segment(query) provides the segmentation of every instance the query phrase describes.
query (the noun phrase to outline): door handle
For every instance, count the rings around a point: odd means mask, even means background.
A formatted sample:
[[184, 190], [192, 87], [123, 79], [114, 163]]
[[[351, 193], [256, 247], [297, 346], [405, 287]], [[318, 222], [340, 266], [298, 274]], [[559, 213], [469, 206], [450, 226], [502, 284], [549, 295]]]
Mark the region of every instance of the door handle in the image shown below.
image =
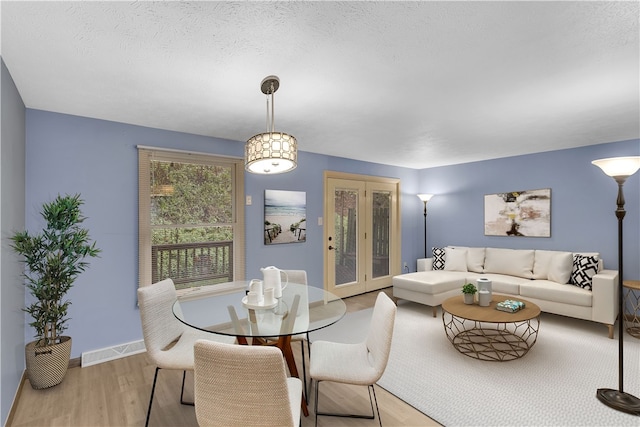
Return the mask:
[[330, 245], [329, 247], [328, 245], [328, 250], [331, 250], [336, 249], [334, 247]]

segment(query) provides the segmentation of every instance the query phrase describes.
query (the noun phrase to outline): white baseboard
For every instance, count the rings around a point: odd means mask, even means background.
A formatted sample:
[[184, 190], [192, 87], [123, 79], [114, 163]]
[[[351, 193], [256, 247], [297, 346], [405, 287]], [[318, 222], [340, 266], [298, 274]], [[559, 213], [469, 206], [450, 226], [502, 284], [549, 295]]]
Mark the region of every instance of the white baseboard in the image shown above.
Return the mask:
[[81, 358], [81, 366], [84, 367], [90, 366], [101, 363], [136, 354], [146, 351], [145, 345], [143, 340], [139, 340], [102, 349], [95, 350], [87, 352], [83, 352]]

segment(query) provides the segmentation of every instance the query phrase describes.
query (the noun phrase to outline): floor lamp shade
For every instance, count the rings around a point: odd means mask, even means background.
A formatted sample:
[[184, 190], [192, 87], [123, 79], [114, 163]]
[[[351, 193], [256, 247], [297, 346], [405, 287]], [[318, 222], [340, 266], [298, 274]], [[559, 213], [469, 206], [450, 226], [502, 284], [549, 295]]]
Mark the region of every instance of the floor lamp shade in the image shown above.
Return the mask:
[[427, 208], [427, 203], [433, 196], [433, 194], [430, 194], [422, 193], [417, 195], [423, 203], [424, 205], [424, 258], [427, 258], [427, 230], [426, 226]]
[[614, 179], [618, 185], [617, 208], [615, 212], [618, 220], [618, 301], [619, 314], [618, 321], [619, 325], [618, 338], [619, 345], [618, 347], [619, 385], [618, 389], [601, 388], [597, 390], [596, 397], [604, 404], [616, 410], [640, 416], [640, 399], [628, 393], [624, 392], [623, 337], [624, 330], [623, 325], [624, 314], [623, 299], [623, 282], [624, 278], [623, 261], [623, 222], [626, 212], [624, 208], [625, 201], [623, 191], [623, 185], [627, 178], [637, 172], [640, 167], [640, 156], [635, 157], [622, 157], [594, 160], [592, 163], [602, 169], [603, 172]]

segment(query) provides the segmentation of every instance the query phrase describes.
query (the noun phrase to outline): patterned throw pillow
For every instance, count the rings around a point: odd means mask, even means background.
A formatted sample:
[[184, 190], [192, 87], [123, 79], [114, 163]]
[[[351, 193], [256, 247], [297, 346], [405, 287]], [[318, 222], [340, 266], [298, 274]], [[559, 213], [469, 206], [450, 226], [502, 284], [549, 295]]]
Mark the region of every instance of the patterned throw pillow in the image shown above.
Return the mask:
[[432, 248], [433, 256], [433, 260], [432, 269], [435, 270], [444, 270], [445, 262], [445, 248], [438, 248], [434, 247]]
[[574, 254], [572, 271], [570, 279], [570, 283], [588, 290], [592, 290], [592, 278], [597, 273], [598, 263], [598, 258], [593, 256], [587, 256], [576, 254]]

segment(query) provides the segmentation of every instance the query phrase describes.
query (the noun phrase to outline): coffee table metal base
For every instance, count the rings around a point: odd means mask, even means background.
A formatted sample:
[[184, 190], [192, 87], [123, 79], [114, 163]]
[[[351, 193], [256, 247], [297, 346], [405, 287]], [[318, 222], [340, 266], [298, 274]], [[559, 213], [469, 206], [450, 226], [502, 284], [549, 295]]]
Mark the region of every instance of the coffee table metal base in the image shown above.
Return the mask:
[[517, 322], [493, 323], [476, 321], [458, 317], [443, 310], [443, 323], [448, 339], [458, 351], [465, 355], [476, 359], [490, 361], [508, 361], [523, 357], [536, 342], [539, 326], [539, 317]]

